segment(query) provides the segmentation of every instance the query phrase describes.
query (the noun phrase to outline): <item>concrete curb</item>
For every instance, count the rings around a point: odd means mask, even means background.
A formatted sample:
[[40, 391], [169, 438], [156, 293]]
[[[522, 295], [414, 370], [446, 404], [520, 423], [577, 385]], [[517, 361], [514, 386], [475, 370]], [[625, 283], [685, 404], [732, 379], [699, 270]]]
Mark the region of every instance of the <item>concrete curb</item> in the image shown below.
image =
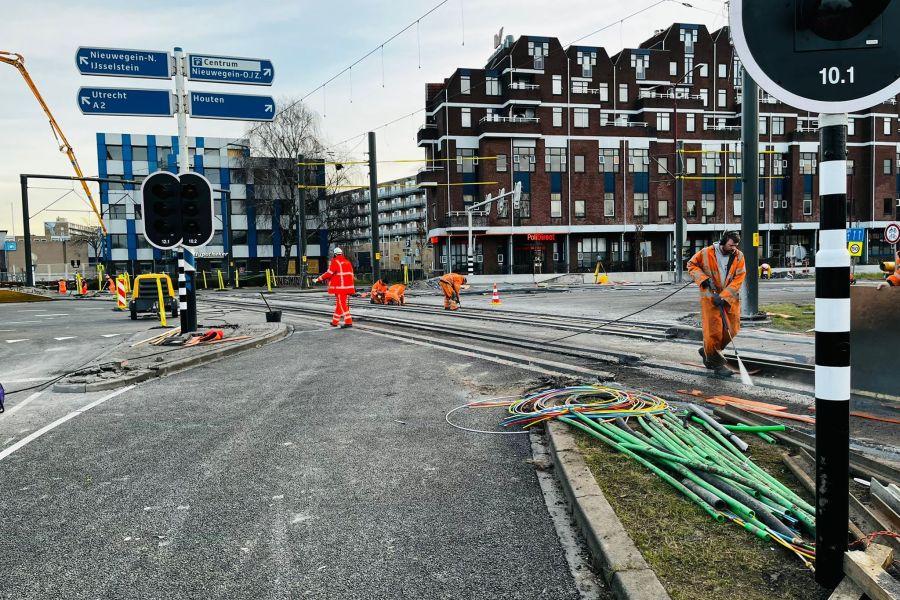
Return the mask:
[[560, 481], [572, 509], [574, 519], [589, 548], [595, 565], [616, 597], [622, 600], [672, 600], [629, 536], [605, 497], [577, 447], [574, 436], [566, 425], [551, 420], [547, 427], [550, 449]]
[[276, 330], [262, 337], [245, 341], [194, 356], [174, 360], [153, 365], [142, 371], [129, 376], [93, 383], [82, 384], [58, 383], [53, 386], [53, 391], [59, 393], [82, 393], [109, 390], [146, 381], [152, 378], [159, 377], [191, 367], [200, 365], [250, 349], [259, 347], [283, 339], [292, 331], [293, 327], [282, 323]]

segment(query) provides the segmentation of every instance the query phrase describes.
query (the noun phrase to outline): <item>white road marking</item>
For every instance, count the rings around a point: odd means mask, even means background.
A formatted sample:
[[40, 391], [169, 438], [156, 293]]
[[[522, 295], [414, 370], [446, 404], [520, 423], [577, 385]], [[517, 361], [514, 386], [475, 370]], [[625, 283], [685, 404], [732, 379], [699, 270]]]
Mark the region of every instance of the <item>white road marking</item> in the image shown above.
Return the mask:
[[43, 393], [43, 391], [39, 391], [32, 394], [24, 400], [6, 411], [7, 416], [12, 414], [35, 399]]
[[107, 338], [109, 338], [121, 335], [121, 333], [115, 333], [113, 334], [102, 334], [102, 337]]
[[54, 348], [49, 348], [45, 349], [45, 352], [52, 352], [67, 351], [70, 349], [66, 347], [52, 347]]
[[13, 332], [16, 330], [6, 329], [2, 329], [0, 332]]
[[61, 341], [70, 339], [74, 339], [78, 336], [64, 336], [60, 337], [55, 337], [54, 340], [59, 341]]
[[69, 316], [69, 314], [67, 313], [54, 313], [50, 314], [42, 314], [36, 315], [34, 316], [43, 317], [50, 317], [65, 316]]
[[71, 412], [57, 420], [27, 436], [18, 442], [0, 452], [0, 461], [19, 449], [69, 420], [105, 402], [110, 399], [129, 391], [135, 387], [135, 385], [131, 385], [111, 393], [75, 411]]
[[20, 312], [47, 312], [48, 309], [24, 309], [17, 311]]
[[44, 377], [25, 378], [15, 379], [6, 379], [0, 376], [0, 381], [6, 384], [19, 383], [25, 383], [41, 381], [44, 381], [48, 378]]
[[29, 341], [28, 337], [23, 339], [10, 339], [4, 340], [9, 344], [16, 343], [25, 341]]
[[8, 325], [32, 324], [41, 323], [41, 321], [20, 321], [16, 322], [7, 322], [7, 326]]

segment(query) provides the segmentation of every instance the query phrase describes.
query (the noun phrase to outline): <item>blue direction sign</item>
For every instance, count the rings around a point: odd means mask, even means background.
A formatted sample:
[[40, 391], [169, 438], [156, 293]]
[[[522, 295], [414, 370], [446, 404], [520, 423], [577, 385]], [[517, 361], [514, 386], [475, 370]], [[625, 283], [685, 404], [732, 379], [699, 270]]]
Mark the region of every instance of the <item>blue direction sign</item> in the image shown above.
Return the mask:
[[4, 248], [3, 246], [4, 251], [13, 252], [17, 251], [17, 242], [8, 240], [4, 242]]
[[173, 73], [169, 53], [162, 51], [156, 51], [84, 47], [78, 47], [75, 58], [76, 64], [81, 74], [87, 75], [170, 79]]
[[865, 235], [866, 229], [862, 228], [847, 228], [847, 242], [863, 242], [865, 239]]
[[165, 90], [135, 89], [127, 88], [91, 88], [79, 88], [77, 99], [78, 105], [83, 114], [146, 116], [172, 116], [174, 105], [172, 92]]
[[230, 83], [254, 85], [271, 85], [274, 78], [274, 70], [272, 62], [266, 59], [260, 59], [192, 54], [188, 54], [188, 79], [195, 81], [200, 81]]
[[274, 98], [267, 96], [263, 96], [191, 91], [190, 96], [190, 116], [198, 118], [267, 121], [274, 120], [276, 110]]

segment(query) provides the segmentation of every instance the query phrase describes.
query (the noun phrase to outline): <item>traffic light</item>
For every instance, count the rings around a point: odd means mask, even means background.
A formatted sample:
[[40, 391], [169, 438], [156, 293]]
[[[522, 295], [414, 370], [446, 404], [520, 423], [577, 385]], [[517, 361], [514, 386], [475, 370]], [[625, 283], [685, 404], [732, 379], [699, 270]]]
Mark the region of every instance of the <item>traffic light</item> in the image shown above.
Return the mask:
[[880, 41], [882, 34], [879, 19], [891, 0], [798, 0], [798, 30], [810, 30], [818, 36], [833, 42], [840, 42], [850, 40], [865, 32], [870, 40]]
[[177, 176], [166, 171], [159, 171], [148, 176], [141, 185], [141, 199], [143, 219], [144, 236], [151, 245], [160, 249], [171, 249], [181, 245], [192, 247], [201, 246], [209, 242], [214, 233], [214, 214], [211, 184], [205, 177], [196, 173], [187, 173]]
[[144, 233], [145, 238], [151, 245], [160, 249], [172, 249], [182, 242], [182, 229], [180, 203], [181, 186], [177, 176], [169, 172], [159, 171], [148, 176], [143, 182], [141, 188], [141, 198]]
[[214, 232], [213, 216], [214, 210], [211, 185], [205, 177], [196, 173], [187, 173], [179, 176], [181, 187], [181, 220], [183, 245], [191, 247], [202, 246], [209, 242]]

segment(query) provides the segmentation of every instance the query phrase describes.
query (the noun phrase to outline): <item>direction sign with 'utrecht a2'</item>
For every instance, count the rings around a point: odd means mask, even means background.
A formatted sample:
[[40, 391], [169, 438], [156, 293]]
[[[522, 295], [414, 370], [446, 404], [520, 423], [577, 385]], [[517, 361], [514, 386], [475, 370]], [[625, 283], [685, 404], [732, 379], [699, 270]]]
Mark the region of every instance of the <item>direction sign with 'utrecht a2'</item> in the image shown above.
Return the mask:
[[268, 96], [264, 96], [191, 91], [189, 95], [190, 99], [190, 116], [197, 118], [226, 119], [241, 120], [270, 121], [274, 119], [276, 110], [274, 98]]
[[77, 99], [79, 108], [83, 114], [143, 116], [172, 116], [174, 107], [173, 95], [169, 90], [134, 89], [128, 88], [103, 88], [89, 87], [79, 89]]
[[162, 51], [156, 51], [84, 47], [78, 47], [75, 58], [77, 67], [82, 75], [152, 78], [165, 79], [170, 79], [172, 75], [172, 67], [169, 53]]
[[260, 59], [192, 54], [188, 54], [188, 79], [195, 81], [200, 81], [257, 85], [271, 85], [274, 78], [274, 68], [272, 62], [266, 59]]

